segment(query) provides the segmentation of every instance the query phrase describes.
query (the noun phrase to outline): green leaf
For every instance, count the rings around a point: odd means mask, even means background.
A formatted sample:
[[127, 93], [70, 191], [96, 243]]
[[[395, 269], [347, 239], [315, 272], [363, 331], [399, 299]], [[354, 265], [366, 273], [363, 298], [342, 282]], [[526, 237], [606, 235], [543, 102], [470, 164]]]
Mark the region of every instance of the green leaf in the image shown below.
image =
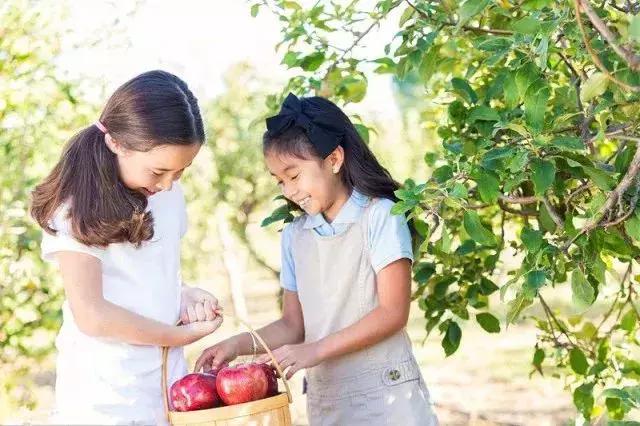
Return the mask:
[[488, 162], [505, 158], [513, 156], [514, 148], [510, 146], [505, 146], [507, 147], [502, 147], [494, 148], [486, 152], [483, 158], [483, 162]]
[[369, 129], [367, 126], [360, 124], [353, 124], [356, 129], [358, 133], [365, 143], [365, 144], [369, 144], [370, 135], [369, 134]]
[[315, 71], [321, 66], [325, 59], [325, 55], [324, 52], [315, 52], [303, 58], [300, 62], [300, 66], [303, 70], [308, 71]]
[[500, 121], [500, 116], [497, 111], [489, 107], [482, 105], [471, 108], [468, 121], [472, 123], [476, 121]]
[[286, 221], [284, 222], [290, 221], [293, 217], [289, 210], [289, 206], [285, 204], [279, 207], [273, 211], [271, 215], [263, 220], [260, 227], [265, 227], [273, 223], [280, 221]]
[[532, 35], [537, 33], [540, 29], [541, 24], [540, 20], [530, 16], [525, 16], [512, 24], [511, 28], [517, 33]]
[[547, 66], [548, 53], [549, 37], [543, 37], [540, 41], [535, 51], [537, 55], [536, 62], [541, 69], [545, 70]]
[[344, 79], [340, 84], [338, 91], [338, 93], [344, 97], [346, 101], [353, 102], [359, 102], [363, 99], [366, 94], [367, 88], [367, 81], [364, 77], [360, 76], [349, 76]]
[[630, 237], [637, 241], [640, 241], [640, 218], [638, 212], [637, 212], [624, 222], [624, 226], [625, 230]]
[[496, 317], [489, 313], [480, 313], [475, 316], [477, 321], [484, 330], [490, 333], [500, 333], [500, 326], [499, 321]]
[[380, 74], [394, 73], [396, 69], [396, 64], [391, 58], [383, 57], [372, 61], [372, 62], [380, 64], [374, 71], [375, 73]]
[[479, 193], [481, 198], [484, 202], [492, 204], [497, 201], [500, 195], [499, 186], [499, 182], [497, 178], [491, 173], [481, 170], [477, 179], [477, 184]]
[[537, 347], [534, 353], [532, 363], [538, 370], [542, 375], [541, 366], [545, 358], [545, 354], [544, 350], [541, 349]]
[[542, 231], [534, 230], [528, 227], [522, 229], [521, 235], [521, 239], [528, 252], [532, 253], [536, 253], [540, 248], [544, 242]]
[[516, 75], [512, 72], [506, 75], [503, 85], [504, 91], [505, 101], [507, 108], [511, 109], [515, 108], [518, 104], [519, 100], [519, 96], [518, 87], [516, 83]]
[[533, 63], [529, 62], [519, 68], [516, 73], [515, 77], [515, 81], [519, 97], [524, 98], [530, 86], [535, 82], [540, 79], [540, 73], [537, 67]]
[[417, 265], [414, 269], [415, 271], [414, 276], [414, 280], [420, 284], [426, 283], [429, 279], [436, 271], [435, 266], [433, 263], [422, 262], [417, 264]]
[[594, 72], [581, 87], [581, 91], [580, 95], [582, 102], [587, 102], [594, 98], [599, 96], [603, 94], [606, 90], [608, 86], [608, 79], [606, 75], [600, 72]]
[[524, 150], [520, 150], [516, 154], [512, 156], [507, 167], [512, 172], [516, 173], [522, 171], [526, 166], [529, 160], [529, 152]]
[[538, 294], [538, 290], [543, 287], [546, 282], [546, 275], [544, 270], [533, 270], [528, 272], [526, 276], [526, 280], [523, 286], [523, 292], [529, 299], [533, 299]]
[[460, 183], [461, 182], [456, 182], [453, 187], [451, 191], [450, 190], [449, 195], [455, 198], [461, 199], [465, 199], [468, 195], [468, 191], [464, 184]]
[[551, 186], [555, 179], [556, 168], [553, 162], [547, 160], [533, 159], [531, 162], [532, 176], [532, 180], [534, 184], [536, 195], [542, 195]]
[[447, 357], [455, 353], [459, 346], [461, 338], [461, 329], [455, 321], [450, 320], [447, 327], [445, 335], [441, 343]]
[[420, 76], [425, 84], [427, 84], [432, 76], [438, 68], [439, 55], [438, 54], [438, 49], [434, 46], [424, 55], [421, 63], [418, 69]]
[[576, 407], [588, 421], [591, 417], [591, 413], [594, 405], [594, 398], [592, 394], [594, 384], [584, 384], [575, 389], [573, 396], [573, 400]]
[[584, 166], [583, 169], [586, 174], [591, 178], [598, 188], [604, 191], [610, 190], [614, 185], [614, 181], [611, 176], [604, 171], [600, 169], [593, 167]]
[[584, 150], [584, 145], [581, 139], [576, 137], [557, 137], [552, 140], [551, 144], [558, 147], [563, 148], [570, 150]]
[[588, 369], [588, 363], [586, 358], [583, 352], [578, 348], [572, 348], [569, 354], [571, 368], [578, 374], [585, 375]]
[[298, 65], [299, 61], [298, 57], [299, 53], [298, 52], [288, 51], [284, 56], [282, 62], [282, 63], [286, 65], [290, 68]]
[[467, 103], [471, 104], [475, 104], [478, 99], [477, 95], [466, 80], [456, 77], [451, 80], [451, 82], [454, 92], [461, 96]]
[[285, 1], [281, 4], [285, 7], [284, 8], [295, 10], [301, 10], [302, 8], [297, 2], [293, 1]]
[[634, 309], [630, 308], [624, 315], [621, 319], [620, 324], [620, 328], [628, 332], [633, 332], [635, 328], [637, 321], [637, 315]]
[[488, 279], [484, 277], [482, 277], [480, 281], [480, 293], [483, 295], [487, 296], [492, 294], [499, 289], [495, 283]]
[[595, 299], [595, 295], [594, 290], [590, 283], [587, 280], [583, 273], [580, 269], [575, 269], [572, 274], [571, 284], [573, 296], [572, 299], [574, 304], [581, 309], [585, 309], [592, 305]]
[[460, 28], [466, 24], [470, 20], [474, 17], [479, 14], [490, 4], [490, 0], [467, 0], [459, 7], [458, 12], [459, 19], [458, 22], [458, 28]]
[[464, 213], [463, 222], [465, 230], [473, 240], [480, 244], [491, 246], [496, 244], [495, 235], [482, 224], [478, 215], [475, 211], [468, 210]]
[[260, 5], [259, 3], [258, 3], [251, 6], [251, 15], [252, 17], [256, 17], [257, 16], [259, 11]]
[[640, 16], [636, 15], [631, 18], [631, 20], [629, 26], [629, 39], [632, 41], [637, 42], [635, 43], [640, 42]]
[[414, 15], [415, 11], [415, 9], [411, 7], [407, 7], [404, 11], [400, 18], [399, 25], [399, 27], [403, 27], [406, 22]]
[[549, 87], [544, 80], [539, 79], [528, 88], [524, 96], [525, 118], [528, 124], [535, 130], [539, 132], [543, 129], [546, 108], [550, 95], [550, 91]]
[[451, 249], [451, 244], [452, 240], [450, 235], [446, 228], [444, 226], [442, 229], [442, 235], [440, 241], [439, 239], [436, 245], [443, 253], [450, 253]]
[[474, 46], [480, 50], [491, 52], [496, 52], [505, 51], [510, 49], [513, 43], [513, 39], [509, 37], [502, 37], [490, 36], [485, 38], [481, 38], [474, 42]]
[[445, 182], [453, 177], [453, 170], [450, 165], [446, 165], [440, 167], [434, 171], [432, 175], [434, 179], [436, 179], [437, 182], [441, 183]]
[[541, 203], [540, 208], [540, 214], [539, 219], [541, 227], [544, 230], [552, 233], [556, 231], [557, 225], [553, 220], [545, 205]]
[[532, 299], [526, 296], [523, 291], [523, 293], [519, 293], [515, 299], [509, 303], [509, 309], [507, 315], [507, 323], [514, 323], [519, 317], [521, 313], [524, 309], [532, 304]]

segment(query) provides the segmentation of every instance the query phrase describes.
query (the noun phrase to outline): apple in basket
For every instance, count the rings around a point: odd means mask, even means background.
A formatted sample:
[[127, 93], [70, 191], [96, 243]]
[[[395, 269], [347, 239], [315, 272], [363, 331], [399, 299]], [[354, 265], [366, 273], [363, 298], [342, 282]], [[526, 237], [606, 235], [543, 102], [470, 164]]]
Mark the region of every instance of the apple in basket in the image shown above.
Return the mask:
[[170, 399], [173, 410], [181, 412], [199, 410], [213, 408], [220, 405], [221, 401], [216, 388], [216, 382], [217, 370], [212, 370], [206, 373], [194, 373], [188, 374], [174, 383], [170, 389]]
[[219, 396], [226, 405], [233, 405], [262, 399], [268, 396], [274, 396], [277, 392], [277, 381], [274, 373], [270, 366], [265, 364], [249, 363], [225, 367], [218, 372], [216, 382], [216, 386]]
[[272, 366], [265, 363], [261, 365], [264, 370], [267, 377], [268, 386], [267, 395], [269, 397], [274, 396], [278, 393], [278, 389], [277, 374], [276, 369]]

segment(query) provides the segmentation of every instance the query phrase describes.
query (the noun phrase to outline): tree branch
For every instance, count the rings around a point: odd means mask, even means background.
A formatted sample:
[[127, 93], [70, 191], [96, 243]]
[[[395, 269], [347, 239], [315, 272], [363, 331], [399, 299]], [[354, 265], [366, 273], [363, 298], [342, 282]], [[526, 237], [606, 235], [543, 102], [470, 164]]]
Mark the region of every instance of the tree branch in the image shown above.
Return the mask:
[[565, 228], [564, 227], [564, 222], [557, 212], [555, 208], [551, 203], [546, 195], [542, 197], [543, 204], [545, 205], [545, 206], [555, 224], [561, 229]]
[[640, 196], [640, 186], [638, 182], [638, 178], [636, 178], [635, 187], [636, 185], [636, 191], [631, 201], [630, 202], [630, 206], [625, 214], [616, 219], [610, 221], [602, 225], [605, 229], [619, 224], [627, 220], [634, 212], [636, 208], [637, 203]]
[[[465, 25], [460, 28], [468, 31], [484, 33], [500, 35], [512, 35], [514, 31], [499, 29], [487, 28], [468, 26], [470, 25]], [[430, 16], [423, 11], [418, 8], [409, 0], [404, 1], [417, 12], [422, 18], [429, 20], [433, 20]], [[454, 22], [437, 22], [440, 24], [448, 26], [455, 26], [458, 25]]]
[[[566, 253], [568, 249], [580, 236], [593, 230], [610, 211], [620, 198], [625, 194], [628, 189], [636, 180], [640, 171], [640, 149], [636, 149], [634, 156], [625, 175], [614, 190], [610, 192], [608, 197], [605, 203], [590, 222], [586, 225], [562, 248]], [[615, 138], [626, 140], [635, 141], [640, 148], [640, 138], [631, 136], [620, 135]]]
[[608, 43], [611, 47], [629, 66], [634, 71], [640, 71], [640, 58], [632, 52], [617, 44], [616, 41], [616, 37], [591, 7], [588, 0], [577, 0], [577, 1], [582, 9], [584, 11], [595, 28]]
[[567, 332], [557, 319], [540, 293], [539, 292], [538, 297], [547, 315], [551, 317], [562, 334], [564, 334], [568, 341], [572, 346], [577, 346], [571, 339], [568, 333]]
[[597, 54], [589, 42], [582, 20], [580, 10], [581, 4], [581, 0], [574, 0], [574, 6], [576, 17], [576, 21], [582, 36], [583, 42], [593, 61], [597, 68], [611, 81], [627, 90], [635, 92], [640, 92], [640, 86], [629, 85], [611, 74], [601, 61]]
[[499, 199], [505, 203], [516, 204], [532, 204], [536, 203], [541, 200], [536, 196], [519, 197], [515, 197], [500, 195]]
[[529, 211], [514, 209], [510, 207], [509, 207], [500, 199], [498, 199], [498, 204], [501, 209], [506, 212], [518, 215], [527, 217], [530, 216], [537, 216], [540, 214], [536, 211]]
[[621, 283], [621, 288], [616, 295], [615, 299], [607, 313], [606, 313], [596, 329], [596, 334], [601, 328], [611, 315], [614, 310], [618, 300], [620, 296], [620, 292], [624, 290], [624, 283], [630, 275], [632, 267], [631, 260], [627, 269], [622, 279]]

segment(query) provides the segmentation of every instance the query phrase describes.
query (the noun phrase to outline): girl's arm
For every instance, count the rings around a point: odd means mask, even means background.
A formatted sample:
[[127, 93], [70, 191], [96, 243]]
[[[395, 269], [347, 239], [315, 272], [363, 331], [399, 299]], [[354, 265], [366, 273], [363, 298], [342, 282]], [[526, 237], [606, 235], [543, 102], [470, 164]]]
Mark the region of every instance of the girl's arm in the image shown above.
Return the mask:
[[[299, 370], [312, 367], [328, 359], [358, 351], [380, 342], [394, 334], [406, 326], [408, 318], [410, 305], [411, 266], [409, 259], [400, 259], [383, 268], [376, 276], [379, 306], [355, 323], [316, 342], [294, 345], [286, 345], [272, 352], [283, 369], [290, 367], [286, 374], [288, 379]], [[257, 362], [268, 362], [268, 357], [262, 356]]]
[[101, 261], [96, 257], [78, 252], [60, 251], [55, 254], [61, 271], [67, 299], [76, 323], [80, 330], [89, 336], [115, 339], [129, 344], [171, 346], [182, 346], [193, 342], [215, 331], [223, 320], [219, 316], [213, 321], [196, 322], [188, 325], [179, 327], [168, 325], [132, 312], [104, 299], [103, 294]]
[[410, 307], [411, 285], [411, 262], [407, 259], [399, 259], [382, 269], [376, 276], [379, 306], [353, 325], [347, 327], [320, 340], [316, 343], [319, 354], [323, 360], [336, 357], [360, 350], [380, 342], [404, 328], [407, 324]]
[[[283, 310], [282, 317], [257, 331], [270, 349], [278, 348], [284, 345], [296, 344], [304, 341], [304, 327], [302, 309], [296, 292], [284, 290], [283, 299]], [[202, 369], [207, 370], [211, 368], [216, 368], [242, 355], [248, 355], [253, 353], [253, 341], [250, 333], [241, 333], [206, 349], [196, 362], [195, 371]], [[257, 353], [265, 353], [259, 342], [257, 343]]]

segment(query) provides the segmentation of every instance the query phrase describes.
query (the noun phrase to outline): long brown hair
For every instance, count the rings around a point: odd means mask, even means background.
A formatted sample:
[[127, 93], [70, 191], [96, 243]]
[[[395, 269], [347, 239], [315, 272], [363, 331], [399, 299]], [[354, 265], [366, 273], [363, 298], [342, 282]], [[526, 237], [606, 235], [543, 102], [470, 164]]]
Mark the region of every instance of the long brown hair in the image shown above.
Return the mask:
[[[72, 237], [87, 245], [104, 247], [112, 243], [128, 242], [137, 246], [153, 237], [153, 218], [150, 212], [146, 211], [147, 199], [143, 194], [128, 188], [120, 180], [116, 155], [106, 146], [104, 133], [94, 124], [77, 132], [67, 143], [60, 159], [49, 175], [35, 189], [32, 194], [31, 215], [45, 231], [53, 234], [57, 231], [50, 226], [54, 216], [62, 206], [68, 206]], [[205, 140], [203, 124], [197, 101], [185, 82], [173, 74], [158, 70], [141, 74], [119, 87], [109, 99], [99, 119], [110, 135], [128, 150], [146, 152], [160, 145], [171, 144], [179, 145], [202, 144]]]

